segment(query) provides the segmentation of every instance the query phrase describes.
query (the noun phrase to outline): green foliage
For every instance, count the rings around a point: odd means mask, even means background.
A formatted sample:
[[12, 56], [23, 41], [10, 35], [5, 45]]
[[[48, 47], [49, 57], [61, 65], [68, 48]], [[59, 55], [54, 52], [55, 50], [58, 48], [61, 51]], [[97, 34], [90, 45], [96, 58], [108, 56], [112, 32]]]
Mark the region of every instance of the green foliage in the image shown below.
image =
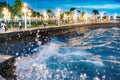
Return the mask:
[[49, 17], [53, 16], [54, 14], [52, 10], [48, 9], [47, 11], [46, 9], [46, 13], [47, 13]]
[[76, 11], [79, 13], [82, 11], [78, 10]]
[[22, 4], [21, 0], [15, 0], [15, 3], [12, 8], [14, 12], [13, 11], [13, 15], [16, 15], [21, 16], [22, 15], [22, 11], [23, 3]]
[[10, 13], [12, 12], [12, 9], [10, 5], [5, 2], [0, 2], [0, 18], [4, 17], [3, 16], [3, 12], [2, 14], [3, 8], [7, 8]]
[[76, 8], [70, 8], [70, 12], [74, 11]]
[[67, 12], [63, 12], [68, 16], [71, 14], [68, 10]]
[[48, 9], [46, 12], [48, 13], [52, 13], [52, 10]]
[[55, 24], [56, 26], [56, 21], [48, 21], [48, 25], [54, 26]]
[[95, 9], [91, 12], [95, 15], [99, 14], [99, 11], [96, 9]]
[[40, 13], [35, 11], [31, 9], [32, 13], [32, 16], [34, 17], [38, 16], [36, 17], [39, 17], [42, 15]]
[[82, 11], [81, 17], [83, 17], [86, 13], [87, 12]]
[[63, 19], [64, 17], [64, 13], [60, 14], [60, 19]]
[[41, 26], [43, 22], [41, 21], [37, 21], [37, 25], [36, 22], [33, 22], [31, 23], [32, 27], [37, 27]]

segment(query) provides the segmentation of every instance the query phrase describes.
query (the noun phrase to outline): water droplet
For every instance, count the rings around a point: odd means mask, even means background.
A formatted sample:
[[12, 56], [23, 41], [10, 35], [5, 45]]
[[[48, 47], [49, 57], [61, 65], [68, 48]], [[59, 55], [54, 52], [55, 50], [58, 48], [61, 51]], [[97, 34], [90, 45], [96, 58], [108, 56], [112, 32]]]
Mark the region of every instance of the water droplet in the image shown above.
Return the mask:
[[93, 77], [95, 78], [92, 80], [101, 80], [97, 77]]

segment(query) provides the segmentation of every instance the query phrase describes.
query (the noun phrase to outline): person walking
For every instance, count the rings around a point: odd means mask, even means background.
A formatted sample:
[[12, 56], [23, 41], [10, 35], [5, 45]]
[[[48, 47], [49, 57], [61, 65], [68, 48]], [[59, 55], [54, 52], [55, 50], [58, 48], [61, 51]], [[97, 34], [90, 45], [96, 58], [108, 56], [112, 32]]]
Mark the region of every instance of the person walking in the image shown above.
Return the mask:
[[22, 27], [22, 23], [23, 22], [19, 21], [19, 29], [23, 28]]
[[1, 25], [1, 32], [5, 32], [6, 31], [5, 26], [6, 28], [6, 23], [5, 25], [4, 21], [2, 21], [0, 27]]

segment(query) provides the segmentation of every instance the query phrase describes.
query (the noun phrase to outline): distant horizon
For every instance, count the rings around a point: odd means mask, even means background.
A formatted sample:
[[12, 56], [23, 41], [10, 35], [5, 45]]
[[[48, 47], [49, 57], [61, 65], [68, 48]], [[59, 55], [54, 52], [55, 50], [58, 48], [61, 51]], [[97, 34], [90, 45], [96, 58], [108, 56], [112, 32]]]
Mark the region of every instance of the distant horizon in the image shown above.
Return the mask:
[[[76, 8], [76, 9], [82, 11], [80, 12], [84, 11], [89, 12], [87, 13], [92, 14], [92, 10], [95, 9], [96, 9], [100, 12], [104, 11], [104, 13], [105, 11], [107, 15], [114, 15], [115, 12], [117, 15], [120, 15], [120, 1], [118, 0], [108, 0], [110, 1], [106, 0], [97, 1], [95, 0], [88, 0], [90, 1], [86, 0], [59, 0], [61, 1], [55, 0], [20, 0], [23, 2], [27, 3], [29, 7], [30, 7], [34, 10], [41, 13], [46, 10], [49, 9], [54, 10], [52, 11], [56, 11], [57, 8], [61, 8], [62, 12], [69, 11], [69, 9], [73, 7]], [[14, 4], [14, 0], [0, 0], [0, 2], [6, 2], [12, 6]]]

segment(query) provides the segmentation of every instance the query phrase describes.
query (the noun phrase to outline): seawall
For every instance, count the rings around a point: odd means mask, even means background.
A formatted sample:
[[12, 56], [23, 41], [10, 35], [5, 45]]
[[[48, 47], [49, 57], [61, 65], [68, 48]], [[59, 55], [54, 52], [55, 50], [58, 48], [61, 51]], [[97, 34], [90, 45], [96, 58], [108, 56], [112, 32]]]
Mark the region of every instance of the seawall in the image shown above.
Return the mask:
[[9, 40], [13, 40], [21, 38], [30, 36], [37, 37], [39, 37], [36, 35], [40, 34], [38, 35], [45, 36], [54, 36], [61, 35], [73, 32], [80, 32], [91, 29], [104, 28], [119, 27], [120, 29], [120, 23], [93, 23], [89, 24], [91, 23], [87, 24], [86, 23], [84, 24], [70, 25], [63, 26], [59, 27], [52, 27], [46, 28], [48, 27], [44, 28], [40, 28], [31, 30], [26, 30], [13, 32], [0, 34], [0, 43], [3, 42], [5, 42], [7, 40], [8, 41]]
[[52, 27], [46, 28], [48, 27], [36, 29], [30, 30], [26, 30], [13, 32], [0, 34], [0, 54], [9, 55], [15, 56], [15, 57], [23, 55], [32, 54], [31, 52], [30, 54], [31, 50], [32, 50], [36, 48], [38, 46], [45, 43], [50, 41], [50, 37], [53, 36], [57, 36], [63, 38], [63, 36], [67, 36], [70, 35], [74, 36], [76, 32], [77, 33], [80, 32], [80, 34], [85, 32], [84, 31], [96, 29], [100, 28], [104, 28], [119, 27], [120, 29], [120, 23], [94, 23], [95, 24], [91, 23], [93, 24], [83, 24], [73, 25], [69, 25], [58, 27]]

